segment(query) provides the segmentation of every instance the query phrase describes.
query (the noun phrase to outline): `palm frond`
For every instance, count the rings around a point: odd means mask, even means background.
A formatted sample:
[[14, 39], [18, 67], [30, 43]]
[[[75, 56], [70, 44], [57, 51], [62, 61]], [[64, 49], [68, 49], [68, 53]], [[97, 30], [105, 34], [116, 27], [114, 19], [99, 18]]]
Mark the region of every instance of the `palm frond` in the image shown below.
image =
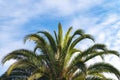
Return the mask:
[[74, 40], [70, 47], [70, 49], [71, 49], [76, 46], [76, 44], [80, 42], [80, 41], [85, 39], [89, 39], [94, 41], [93, 37], [92, 36], [88, 34], [85, 34], [81, 36]]
[[66, 48], [67, 50], [68, 48], [74, 39], [75, 36], [77, 35], [81, 36], [84, 35], [84, 31], [80, 29], [76, 30], [73, 34], [74, 35], [71, 35], [68, 39], [67, 45]]
[[45, 45], [46, 43], [45, 39], [39, 35], [37, 34], [30, 34], [26, 36], [25, 36], [24, 40], [24, 44], [27, 40], [32, 40], [36, 42], [38, 42]]
[[84, 60], [84, 62], [89, 61], [91, 59], [95, 58], [97, 56], [106, 55], [110, 55], [111, 54], [115, 55], [119, 57], [119, 53], [116, 51], [112, 50], [108, 50], [106, 51], [94, 52], [92, 52], [94, 53], [90, 55], [85, 57]]
[[10, 53], [3, 58], [2, 61], [3, 64], [7, 61], [11, 59], [19, 59], [17, 60], [22, 59], [30, 58], [30, 55], [32, 57], [37, 55], [33, 53], [35, 52], [33, 52], [29, 50], [23, 49], [18, 49], [20, 50], [16, 50]]
[[116, 69], [116, 68], [109, 64], [108, 63], [100, 62], [101, 63], [96, 63], [88, 67], [88, 74], [95, 73], [104, 73], [102, 72], [112, 73], [116, 75], [119, 80], [120, 78], [120, 74], [119, 70]]
[[63, 44], [64, 46], [62, 47], [66, 48], [68, 46], [66, 46], [70, 37], [70, 34], [72, 30], [72, 27], [70, 27], [66, 33], [64, 39], [64, 43]]
[[56, 40], [56, 44], [58, 44], [59, 40], [58, 42], [58, 37], [56, 31], [54, 31], [55, 38]]
[[62, 26], [60, 22], [58, 25], [58, 45], [62, 47], [63, 42], [62, 44], [63, 36], [62, 34], [63, 34], [62, 30]]
[[81, 58], [87, 56], [94, 53], [95, 51], [102, 50], [106, 51], [106, 46], [103, 44], [93, 44], [95, 45], [91, 46], [82, 52], [79, 56], [82, 56], [78, 58]]
[[20, 60], [14, 63], [9, 67], [7, 71], [7, 75], [10, 75], [13, 69], [14, 70], [16, 68], [22, 67], [23, 65], [23, 67], [26, 66], [31, 66], [36, 68], [37, 67], [28, 61], [26, 60]]
[[40, 31], [37, 33], [41, 33], [44, 34], [46, 38], [47, 38], [50, 44], [53, 51], [56, 52], [57, 52], [56, 44], [54, 39], [50, 33], [45, 31]]
[[77, 29], [74, 33], [73, 36], [77, 35], [81, 35], [81, 37], [84, 33], [85, 32], [81, 29]]
[[36, 74], [32, 74], [29, 78], [28, 76], [28, 80], [34, 80], [38, 79], [44, 75], [41, 73], [34, 73]]

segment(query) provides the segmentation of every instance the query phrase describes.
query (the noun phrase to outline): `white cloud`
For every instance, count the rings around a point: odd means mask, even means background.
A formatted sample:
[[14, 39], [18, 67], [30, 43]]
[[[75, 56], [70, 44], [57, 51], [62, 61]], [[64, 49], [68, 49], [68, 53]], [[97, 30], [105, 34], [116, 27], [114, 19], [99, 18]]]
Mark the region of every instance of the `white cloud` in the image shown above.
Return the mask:
[[101, 4], [104, 1], [100, 0], [91, 0], [93, 1], [89, 0], [88, 1], [76, 0], [74, 1], [70, 0], [65, 0], [64, 2], [60, 0], [55, 1], [55, 0], [50, 1], [46, 0], [37, 0], [39, 1], [27, 0], [23, 1], [19, 0], [14, 1], [14, 0], [11, 1], [7, 0], [5, 1], [1, 0], [0, 5], [1, 3], [0, 10], [1, 11], [0, 15], [2, 22], [3, 25], [8, 25], [13, 27], [14, 26], [18, 26], [23, 24], [27, 22], [32, 18], [42, 15], [44, 15], [49, 13], [49, 15], [57, 16], [62, 17], [60, 16], [65, 16], [72, 15], [81, 11], [87, 10], [88, 9], [92, 7], [93, 6]]
[[46, 6], [43, 6], [49, 10], [53, 11], [54, 14], [54, 11], [56, 15], [59, 16], [65, 16], [72, 15], [78, 12], [84, 11], [96, 5], [100, 5], [103, 1], [104, 0], [91, 0], [93, 1], [89, 0], [85, 1], [81, 0], [77, 0], [71, 1], [73, 0], [67, 0], [63, 1], [59, 0], [55, 1], [57, 0], [48, 1], [50, 0], [43, 0], [43, 4]]

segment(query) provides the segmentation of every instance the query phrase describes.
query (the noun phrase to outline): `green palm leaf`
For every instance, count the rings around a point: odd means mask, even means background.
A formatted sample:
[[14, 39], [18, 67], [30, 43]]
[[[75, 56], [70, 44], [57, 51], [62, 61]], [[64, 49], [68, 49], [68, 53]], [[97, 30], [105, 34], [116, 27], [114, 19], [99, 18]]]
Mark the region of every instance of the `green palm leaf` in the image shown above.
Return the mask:
[[10, 53], [3, 58], [2, 61], [3, 64], [7, 61], [11, 59], [19, 59], [17, 60], [22, 59], [30, 58], [34, 56], [35, 58], [36, 54], [35, 55], [32, 51], [24, 49], [18, 49], [20, 50], [16, 50]]
[[48, 39], [52, 49], [54, 52], [57, 52], [56, 44], [54, 39], [51, 34], [45, 31], [41, 31], [37, 32], [40, 33], [44, 34], [47, 39]]
[[111, 65], [110, 64], [101, 62], [102, 63], [96, 63], [90, 66], [89, 66], [88, 70], [88, 74], [95, 73], [104, 73], [102, 72], [112, 73], [116, 75], [119, 80], [120, 78], [120, 74], [119, 70], [118, 70], [114, 67]]

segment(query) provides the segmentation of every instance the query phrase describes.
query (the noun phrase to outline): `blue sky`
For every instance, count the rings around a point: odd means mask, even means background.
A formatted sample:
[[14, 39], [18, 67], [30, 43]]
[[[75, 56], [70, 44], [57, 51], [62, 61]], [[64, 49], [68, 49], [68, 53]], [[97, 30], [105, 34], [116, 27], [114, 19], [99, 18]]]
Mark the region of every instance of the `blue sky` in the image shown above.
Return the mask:
[[[96, 43], [102, 43], [106, 44], [108, 48], [116, 50], [120, 52], [120, 4], [119, 6], [120, 2], [119, 0], [63, 0], [65, 1], [59, 0], [0, 0], [0, 60], [8, 53], [16, 49], [24, 48], [31, 49], [32, 49], [32, 45], [28, 43], [27, 44], [23, 44], [23, 39], [25, 35], [36, 32], [40, 30], [46, 30], [52, 32], [53, 30], [57, 30], [57, 25], [60, 21], [63, 26], [64, 31], [71, 26], [73, 26], [73, 29], [83, 29], [86, 33], [90, 33], [91, 34], [95, 37], [96, 41]], [[114, 66], [120, 70], [119, 65], [120, 59], [119, 59], [114, 56], [106, 57], [106, 61], [110, 63], [116, 65]], [[2, 74], [8, 67], [13, 61], [10, 61], [3, 65], [0, 64], [0, 74]]]

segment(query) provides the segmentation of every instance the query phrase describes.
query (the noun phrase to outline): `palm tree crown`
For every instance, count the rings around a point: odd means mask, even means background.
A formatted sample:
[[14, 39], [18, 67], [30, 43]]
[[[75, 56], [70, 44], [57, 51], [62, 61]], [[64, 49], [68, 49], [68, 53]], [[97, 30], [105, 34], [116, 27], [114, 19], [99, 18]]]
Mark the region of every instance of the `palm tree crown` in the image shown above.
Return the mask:
[[[74, 32], [73, 34], [71, 33], [72, 29], [72, 27], [71, 26], [63, 37], [63, 32], [61, 24], [59, 22], [58, 27], [58, 34], [55, 30], [54, 32], [54, 36], [49, 33], [50, 32], [44, 31], [40, 31], [34, 34], [30, 34], [28, 35], [24, 38], [24, 42], [28, 41], [26, 40], [31, 40], [35, 42], [35, 44], [34, 51], [23, 49], [16, 50], [10, 53], [3, 58], [2, 62], [3, 64], [7, 61], [11, 59], [15, 59], [17, 61], [11, 65], [7, 71], [6, 74], [9, 75], [16, 77], [19, 76], [17, 75], [15, 74], [11, 75], [11, 74], [17, 71], [17, 73], [20, 73], [19, 69], [20, 70], [25, 71], [23, 72], [27, 74], [23, 74], [25, 75], [19, 74], [19, 75], [20, 76], [24, 78], [24, 79], [31, 80], [37, 79], [38, 80], [111, 80], [111, 79], [107, 77], [102, 73], [111, 73], [115, 74], [118, 79], [120, 79], [120, 72], [114, 67], [108, 63], [103, 62], [99, 62], [88, 66], [85, 64], [90, 60], [96, 57], [96, 56], [100, 56], [102, 58], [106, 55], [112, 54], [118, 56], [119, 58], [119, 53], [116, 51], [112, 50], [108, 50], [104, 44], [94, 44], [84, 50], [80, 50], [82, 49], [76, 47], [76, 45], [82, 41], [82, 40], [89, 39], [93, 41], [94, 43], [94, 38], [89, 34], [85, 34], [83, 30], [79, 29]], [[39, 52], [40, 54], [37, 53]]]

